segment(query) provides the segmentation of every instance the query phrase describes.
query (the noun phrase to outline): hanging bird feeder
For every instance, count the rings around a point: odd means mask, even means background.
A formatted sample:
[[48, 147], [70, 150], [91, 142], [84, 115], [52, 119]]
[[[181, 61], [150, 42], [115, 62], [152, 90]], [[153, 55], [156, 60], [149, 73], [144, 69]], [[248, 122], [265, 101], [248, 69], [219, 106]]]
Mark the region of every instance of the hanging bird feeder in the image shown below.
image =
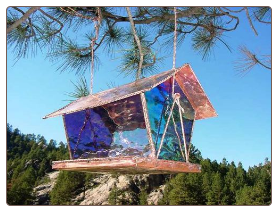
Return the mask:
[[168, 71], [115, 88], [81, 98], [54, 112], [43, 118], [48, 118], [62, 115], [70, 154], [70, 160], [60, 161], [53, 161], [53, 169], [62, 170], [81, 171], [103, 173], [107, 172], [134, 173], [149, 173], [153, 174], [160, 173], [200, 172], [200, 165], [189, 163], [189, 153], [194, 121], [217, 116], [215, 111], [189, 64], [186, 64], [179, 68]]
[[[183, 66], [177, 69], [175, 68], [177, 32], [177, 10], [174, 6], [175, 26], [174, 32], [173, 65], [172, 70], [161, 73], [157, 75], [142, 79], [126, 85], [98, 93], [93, 94], [93, 76], [94, 44], [97, 39], [101, 18], [101, 9], [97, 7], [98, 17], [93, 19], [96, 35], [92, 40], [91, 91], [91, 95], [79, 99], [43, 118], [47, 118], [62, 115], [70, 154], [70, 160], [60, 161], [53, 161], [52, 169], [103, 173], [107, 172], [114, 173], [123, 173], [134, 174], [139, 173], [160, 174], [186, 172], [201, 172], [200, 165], [189, 163], [189, 153], [194, 121], [197, 120], [216, 116], [216, 113], [189, 64]], [[132, 30], [140, 52], [140, 62], [137, 72], [141, 72], [144, 54], [141, 50], [140, 40], [137, 35], [130, 9], [127, 7]]]

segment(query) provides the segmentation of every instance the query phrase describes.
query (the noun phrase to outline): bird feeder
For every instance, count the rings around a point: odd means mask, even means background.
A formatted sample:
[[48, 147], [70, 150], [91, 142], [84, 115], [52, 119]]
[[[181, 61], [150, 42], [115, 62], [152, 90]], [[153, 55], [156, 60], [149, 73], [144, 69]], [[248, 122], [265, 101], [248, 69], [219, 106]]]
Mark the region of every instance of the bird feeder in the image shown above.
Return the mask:
[[188, 172], [201, 172], [200, 165], [189, 163], [189, 152], [194, 122], [201, 119], [217, 116], [215, 111], [189, 64], [185, 64], [180, 68], [168, 71], [118, 87], [81, 98], [54, 112], [43, 118], [48, 118], [62, 115], [71, 160], [59, 161], [54, 161], [52, 165], [53, 169], [62, 170], [81, 171], [103, 173], [107, 172], [114, 173], [148, 173], [152, 174]]

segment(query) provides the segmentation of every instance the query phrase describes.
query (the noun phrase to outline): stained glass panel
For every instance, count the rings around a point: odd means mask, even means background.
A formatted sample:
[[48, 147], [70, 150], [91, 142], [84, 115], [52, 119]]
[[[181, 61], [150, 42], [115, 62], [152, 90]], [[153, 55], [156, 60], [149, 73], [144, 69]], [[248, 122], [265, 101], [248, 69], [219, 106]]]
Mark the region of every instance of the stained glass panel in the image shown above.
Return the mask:
[[[170, 79], [149, 91], [145, 92], [151, 129], [152, 135], [153, 140], [155, 145], [156, 151], [158, 151], [163, 133], [164, 132], [166, 123], [170, 113], [170, 109], [173, 103], [171, 95], [171, 87], [172, 79]], [[166, 132], [161, 151], [158, 158], [162, 159], [180, 161], [185, 161], [184, 144], [181, 123], [178, 106], [175, 105], [172, 116], [170, 119]], [[186, 97], [176, 82], [175, 84], [175, 93], [180, 93], [180, 104], [184, 109], [184, 113], [182, 113], [183, 118], [183, 122], [187, 146], [188, 147], [191, 140], [191, 133], [194, 116], [194, 110]]]
[[[177, 81], [175, 81], [174, 88], [175, 93], [179, 93], [181, 95], [180, 100], [181, 107], [184, 109], [184, 113], [182, 113], [183, 117], [183, 121], [185, 133], [186, 141], [189, 148], [189, 144], [191, 141], [192, 129], [193, 125], [193, 121], [195, 116], [195, 112], [193, 108], [188, 99], [178, 84]], [[180, 125], [178, 126], [181, 128]], [[180, 133], [182, 133], [181, 130]], [[180, 124], [180, 120], [179, 123]]]
[[145, 95], [148, 111], [149, 120], [151, 129], [152, 137], [155, 147], [156, 151], [158, 150], [160, 143], [161, 138], [163, 133], [166, 122], [166, 114], [169, 109], [170, 105], [170, 97], [172, 90], [172, 84], [171, 79], [169, 79], [161, 84], [152, 89], [152, 90], [145, 92]]
[[128, 156], [148, 156], [150, 152], [149, 144], [144, 119], [140, 96], [137, 95], [99, 107], [65, 115], [64, 119], [70, 148], [73, 159], [82, 158], [98, 158], [105, 157]]

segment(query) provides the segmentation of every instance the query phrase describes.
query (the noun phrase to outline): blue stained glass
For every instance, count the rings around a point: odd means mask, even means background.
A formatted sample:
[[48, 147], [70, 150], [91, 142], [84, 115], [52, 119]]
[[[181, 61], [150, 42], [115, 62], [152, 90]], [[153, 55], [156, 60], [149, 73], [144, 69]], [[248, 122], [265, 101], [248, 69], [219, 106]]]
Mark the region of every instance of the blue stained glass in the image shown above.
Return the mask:
[[[169, 116], [171, 105], [172, 107], [173, 101], [171, 94], [171, 85], [172, 79], [168, 80], [149, 91], [145, 92], [148, 110], [149, 119], [151, 128], [152, 136], [155, 145], [156, 151], [158, 151], [167, 120]], [[170, 119], [166, 132], [162, 147], [158, 158], [168, 160], [185, 161], [184, 146], [182, 131], [178, 106], [176, 104], [173, 110], [173, 118]], [[194, 111], [190, 103], [177, 84], [175, 82], [175, 93], [180, 93], [181, 95], [180, 102], [185, 111], [182, 115], [183, 117], [183, 123], [184, 127], [187, 146], [188, 148], [191, 138], [191, 133], [194, 115]]]
[[146, 136], [146, 129], [139, 129], [138, 127], [138, 129], [130, 131], [118, 131], [114, 133], [113, 151], [111, 151], [109, 156], [114, 156], [123, 155], [121, 156], [135, 155], [139, 156], [144, 157], [148, 156], [150, 153], [150, 149], [148, 141], [148, 139]]
[[[191, 141], [192, 130], [194, 117], [195, 117], [195, 112], [187, 97], [185, 95], [180, 87], [177, 82], [178, 81], [175, 81], [174, 88], [175, 93], [179, 93], [181, 95], [180, 99], [180, 103], [183, 109], [184, 109], [184, 113], [182, 113], [183, 117], [183, 121], [185, 133], [186, 140], [187, 146], [187, 150], [189, 147], [189, 145]], [[181, 131], [178, 133], [182, 133]], [[180, 124], [180, 121], [179, 122]]]
[[167, 119], [166, 119], [165, 115], [169, 109], [169, 108], [171, 104], [170, 99], [172, 98], [170, 97], [172, 90], [172, 83], [170, 79], [160, 84], [151, 90], [146, 92], [145, 91], [145, 96], [147, 104], [149, 120], [151, 129], [152, 137], [156, 150], [157, 151], [159, 147], [161, 139]]
[[150, 153], [150, 149], [144, 119], [140, 96], [138, 95], [121, 100], [99, 107], [65, 115], [64, 118], [70, 150], [73, 159], [82, 158], [97, 158], [106, 157], [129, 156], [142, 156], [147, 157]]

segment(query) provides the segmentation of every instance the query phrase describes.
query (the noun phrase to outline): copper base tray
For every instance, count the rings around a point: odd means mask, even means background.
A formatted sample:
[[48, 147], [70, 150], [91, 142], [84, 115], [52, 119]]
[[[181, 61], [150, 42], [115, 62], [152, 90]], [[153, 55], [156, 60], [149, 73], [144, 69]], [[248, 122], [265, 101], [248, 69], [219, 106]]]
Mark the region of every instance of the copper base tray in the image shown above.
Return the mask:
[[53, 161], [52, 166], [53, 169], [59, 170], [78, 171], [82, 172], [105, 173], [111, 173], [134, 174], [162, 174], [185, 173], [201, 173], [201, 166], [197, 164], [176, 161], [147, 158], [129, 157], [119, 157], [117, 158], [102, 158], [86, 159], [82, 159], [59, 161]]

